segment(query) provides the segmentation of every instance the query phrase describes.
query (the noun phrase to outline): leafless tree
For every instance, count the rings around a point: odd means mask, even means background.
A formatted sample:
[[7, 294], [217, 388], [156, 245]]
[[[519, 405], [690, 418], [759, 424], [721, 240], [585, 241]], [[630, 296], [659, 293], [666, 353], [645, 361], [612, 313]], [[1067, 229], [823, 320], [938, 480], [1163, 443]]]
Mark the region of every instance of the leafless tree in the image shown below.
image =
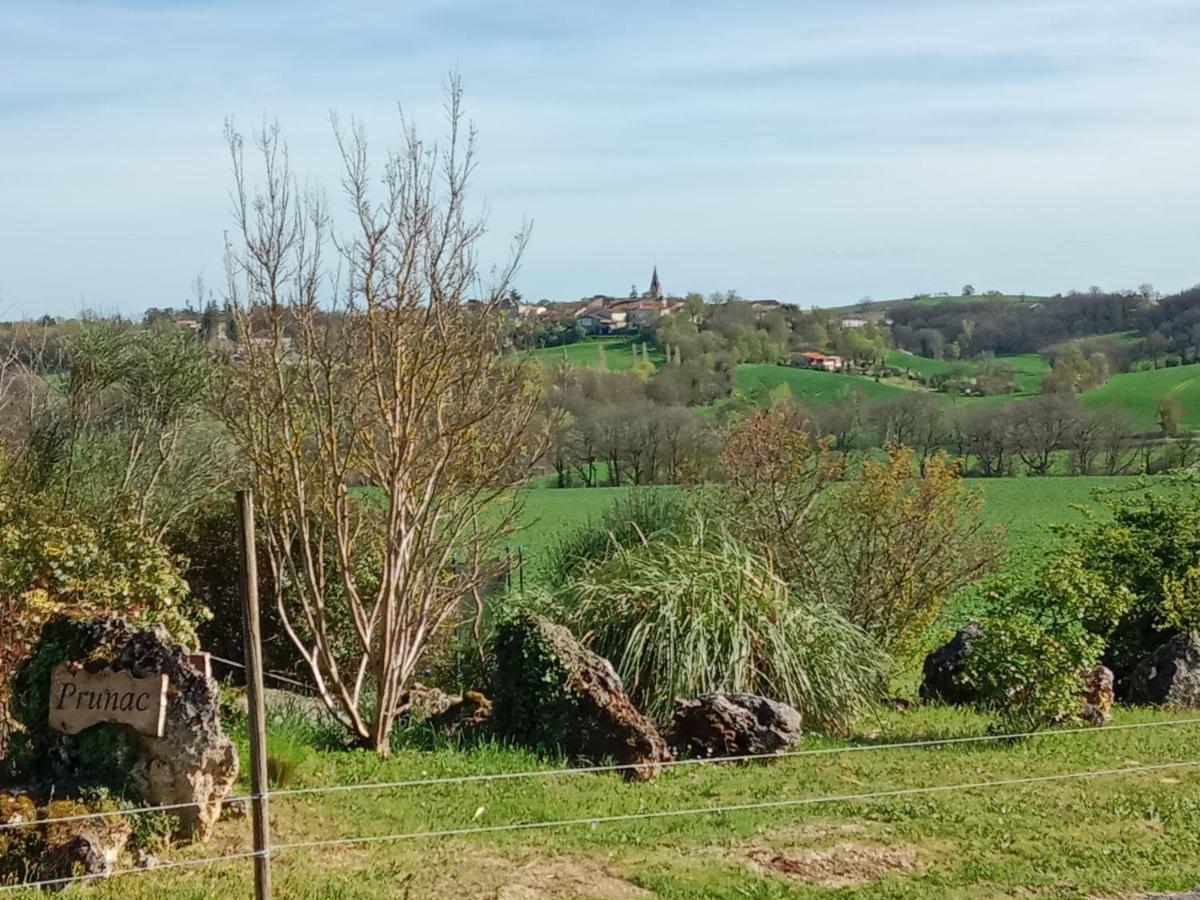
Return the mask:
[[[475, 163], [475, 133], [463, 120], [461, 86], [455, 78], [447, 89], [448, 140], [443, 147], [425, 145], [407, 120], [402, 148], [387, 155], [381, 173], [372, 172], [362, 128], [334, 129], [343, 162], [342, 186], [353, 222], [348, 233], [334, 233], [322, 194], [299, 189], [277, 128], [268, 129], [254, 142], [262, 163], [262, 187], [251, 188], [241, 133], [226, 128], [233, 164], [235, 237], [227, 245], [228, 299], [243, 341], [230, 368], [223, 408], [227, 424], [249, 463], [259, 498], [277, 608], [330, 713], [364, 745], [386, 755], [400, 694], [407, 686], [432, 635], [489, 578], [494, 549], [516, 527], [520, 484], [547, 447], [549, 427], [538, 424], [539, 386], [528, 365], [496, 354], [501, 308], [528, 232], [518, 233], [510, 262], [482, 278], [474, 251], [485, 226], [467, 208], [467, 189]], [[325, 255], [336, 248], [336, 267]]]

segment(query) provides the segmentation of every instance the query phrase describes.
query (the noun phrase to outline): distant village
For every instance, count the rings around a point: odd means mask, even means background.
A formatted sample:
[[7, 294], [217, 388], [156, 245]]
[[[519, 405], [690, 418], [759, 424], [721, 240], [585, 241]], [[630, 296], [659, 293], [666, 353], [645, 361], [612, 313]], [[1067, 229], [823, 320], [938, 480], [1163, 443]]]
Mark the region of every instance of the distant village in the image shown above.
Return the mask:
[[[644, 333], [653, 329], [664, 316], [672, 315], [687, 307], [687, 298], [664, 293], [656, 265], [654, 265], [647, 290], [640, 293], [634, 285], [628, 296], [622, 297], [604, 294], [596, 294], [574, 301], [542, 301], [529, 304], [515, 291], [500, 304], [507, 316], [516, 323], [562, 329], [573, 327], [585, 337]], [[178, 327], [196, 334], [201, 340], [230, 344], [237, 356], [247, 338], [236, 334], [231, 318], [211, 303], [205, 310], [151, 309], [146, 314], [147, 325], [156, 320], [168, 320]], [[843, 371], [847, 366], [842, 356], [815, 351], [809, 351], [793, 355], [793, 366], [830, 371]], [[773, 299], [739, 301], [764, 311], [796, 306]], [[867, 326], [871, 320], [862, 315], [842, 315], [839, 320], [842, 328], [854, 329]], [[249, 342], [258, 343], [274, 339], [250, 337]], [[291, 350], [291, 338], [284, 337], [285, 348]]]

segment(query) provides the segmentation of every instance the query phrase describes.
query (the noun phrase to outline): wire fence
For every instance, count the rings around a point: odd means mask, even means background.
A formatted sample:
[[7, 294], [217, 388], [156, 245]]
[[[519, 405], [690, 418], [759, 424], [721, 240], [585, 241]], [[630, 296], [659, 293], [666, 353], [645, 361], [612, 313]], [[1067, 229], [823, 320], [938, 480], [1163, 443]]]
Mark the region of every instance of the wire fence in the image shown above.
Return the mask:
[[[287, 852], [338, 846], [453, 838], [501, 833], [603, 825], [850, 803], [864, 803], [897, 798], [1104, 778], [1116, 778], [1200, 767], [1200, 760], [1186, 760], [947, 784], [913, 786], [848, 793], [605, 815], [523, 821], [375, 835], [367, 834], [274, 844], [266, 853], [271, 856]], [[1069, 729], [852, 745], [740, 756], [675, 760], [661, 764], [667, 767], [705, 765], [752, 760], [823, 756], [908, 749], [931, 749], [990, 742], [1106, 734], [1164, 728], [1175, 728], [1200, 724], [1200, 717]], [[587, 766], [425, 778], [399, 781], [340, 784], [268, 791], [261, 795], [269, 800], [351, 791], [392, 790], [431, 786], [618, 772], [637, 765]], [[51, 887], [104, 878], [244, 861], [260, 855], [251, 850], [198, 858], [171, 861], [148, 868], [131, 868], [0, 886], [0, 892]], [[17, 822], [0, 823], [0, 831], [187, 808], [198, 804], [187, 803], [123, 809]], [[255, 795], [224, 798], [224, 804], [254, 800]]]

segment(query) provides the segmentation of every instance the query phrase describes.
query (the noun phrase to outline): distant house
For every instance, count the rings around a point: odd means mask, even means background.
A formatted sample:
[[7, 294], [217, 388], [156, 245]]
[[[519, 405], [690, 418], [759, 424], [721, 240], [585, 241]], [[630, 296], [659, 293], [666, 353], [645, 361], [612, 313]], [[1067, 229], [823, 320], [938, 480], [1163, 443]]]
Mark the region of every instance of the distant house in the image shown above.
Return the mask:
[[816, 369], [827, 371], [840, 371], [843, 367], [843, 361], [842, 357], [814, 351], [808, 351], [799, 354], [793, 358], [793, 364], [801, 368]]
[[623, 311], [605, 308], [600, 308], [577, 315], [575, 322], [590, 335], [605, 334], [624, 329], [627, 324], [627, 313]]
[[860, 316], [849, 315], [841, 317], [840, 321], [842, 328], [857, 328], [864, 327], [869, 324], [869, 320]]

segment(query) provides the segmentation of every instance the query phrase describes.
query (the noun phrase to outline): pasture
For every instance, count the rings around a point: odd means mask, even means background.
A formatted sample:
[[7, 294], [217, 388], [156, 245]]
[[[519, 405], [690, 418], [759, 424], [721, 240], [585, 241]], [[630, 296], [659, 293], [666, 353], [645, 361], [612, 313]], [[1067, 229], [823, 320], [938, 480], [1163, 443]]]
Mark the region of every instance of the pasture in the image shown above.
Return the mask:
[[[566, 360], [570, 365], [584, 367], [600, 367], [602, 359], [605, 368], [611, 371], [622, 371], [630, 368], [641, 359], [643, 342], [640, 338], [627, 336], [611, 336], [591, 339], [561, 346], [546, 347], [528, 351], [526, 355], [531, 359], [548, 368]], [[651, 344], [648, 348], [649, 360], [657, 366], [665, 365], [665, 355], [661, 349]]]
[[1154, 369], [1114, 375], [1104, 384], [1080, 395], [1081, 403], [1088, 409], [1117, 408], [1127, 412], [1139, 426], [1147, 430], [1154, 430], [1156, 423], [1158, 401], [1166, 395], [1178, 399], [1183, 407], [1182, 425], [1186, 428], [1200, 428], [1200, 364], [1167, 368]]

